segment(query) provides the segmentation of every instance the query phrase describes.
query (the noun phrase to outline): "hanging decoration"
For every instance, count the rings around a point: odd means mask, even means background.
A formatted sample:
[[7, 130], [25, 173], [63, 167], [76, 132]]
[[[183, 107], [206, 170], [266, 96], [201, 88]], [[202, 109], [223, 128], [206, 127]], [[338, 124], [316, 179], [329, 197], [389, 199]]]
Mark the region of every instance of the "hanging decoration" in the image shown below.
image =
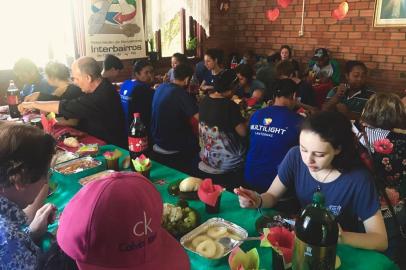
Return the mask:
[[279, 0], [277, 1], [279, 6], [283, 8], [287, 8], [292, 2], [294, 0]]
[[267, 19], [272, 22], [276, 20], [279, 17], [280, 13], [279, 8], [275, 7], [277, 8], [267, 10], [266, 15]]
[[230, 8], [230, 0], [218, 0], [217, 2], [217, 6], [221, 14], [224, 14], [228, 12]]
[[345, 18], [348, 12], [349, 8], [348, 2], [344, 1], [338, 7], [332, 11], [332, 17], [336, 19], [337, 20], [341, 20]]

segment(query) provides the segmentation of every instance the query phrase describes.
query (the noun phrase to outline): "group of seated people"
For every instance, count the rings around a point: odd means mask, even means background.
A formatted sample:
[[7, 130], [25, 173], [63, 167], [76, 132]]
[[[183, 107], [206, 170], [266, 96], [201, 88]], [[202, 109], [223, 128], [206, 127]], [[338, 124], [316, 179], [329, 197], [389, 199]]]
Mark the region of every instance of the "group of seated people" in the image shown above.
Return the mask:
[[[280, 59], [258, 68], [255, 73], [250, 61], [238, 65], [235, 70], [225, 68], [221, 49], [210, 49], [205, 53], [204, 61], [197, 63], [194, 70], [186, 58], [176, 53], [172, 58], [172, 67], [162, 82], [154, 89], [153, 65], [144, 59], [134, 63], [132, 78], [122, 84], [118, 93], [109, 80], [102, 77], [100, 68], [95, 60], [89, 57], [80, 58], [72, 64], [72, 81], [82, 92], [65, 98], [58, 92], [37, 94], [34, 90], [26, 94], [26, 101], [18, 106], [22, 112], [32, 109], [56, 113], [65, 120], [76, 119], [78, 128], [115, 145], [126, 147], [126, 134], [134, 112], [139, 112], [150, 136], [150, 157], [159, 162], [194, 176], [211, 179], [229, 190], [246, 196], [239, 196], [240, 206], [249, 208], [272, 207], [285, 211], [296, 212], [311, 202], [312, 194], [319, 188], [326, 196], [326, 205], [337, 218], [340, 225], [340, 242], [356, 247], [385, 251], [393, 258], [399, 259], [400, 250], [405, 249], [405, 242], [401, 235], [406, 223], [406, 210], [404, 206], [406, 195], [406, 162], [405, 149], [406, 109], [398, 95], [390, 93], [373, 93], [366, 84], [367, 68], [361, 61], [350, 61], [346, 64], [345, 83], [340, 83], [338, 65], [330, 59], [327, 50], [322, 48], [315, 51], [315, 62], [311, 62], [308, 71], [302, 76], [288, 46], [281, 46]], [[268, 103], [265, 107], [256, 111], [247, 119], [242, 116], [242, 107], [234, 101], [235, 95], [245, 99], [253, 98], [259, 103]], [[356, 140], [372, 154], [374, 178], [362, 162]], [[51, 80], [69, 82], [61, 66], [57, 76], [45, 68], [49, 84]], [[201, 98], [197, 98], [187, 90], [193, 77], [199, 81]], [[322, 104], [317, 103], [315, 89], [321, 85], [329, 87]], [[68, 87], [69, 83], [60, 84], [54, 83], [57, 88]], [[54, 96], [50, 102], [49, 94]]]

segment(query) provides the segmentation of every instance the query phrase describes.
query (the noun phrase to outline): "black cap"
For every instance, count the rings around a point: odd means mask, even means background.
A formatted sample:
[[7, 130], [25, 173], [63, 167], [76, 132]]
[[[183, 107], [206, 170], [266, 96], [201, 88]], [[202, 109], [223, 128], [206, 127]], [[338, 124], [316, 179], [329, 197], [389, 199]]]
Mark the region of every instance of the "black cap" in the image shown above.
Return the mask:
[[232, 70], [224, 70], [224, 71], [216, 76], [215, 77], [213, 86], [215, 91], [221, 93], [225, 92], [229, 90], [232, 90], [237, 83], [237, 78], [236, 73]]
[[287, 78], [287, 79], [277, 79], [273, 86], [273, 91], [276, 97], [291, 97], [295, 93], [298, 91], [298, 86], [293, 80]]
[[313, 58], [315, 60], [317, 60], [324, 57], [328, 57], [329, 56], [328, 52], [326, 48], [318, 48], [317, 50], [316, 48]]

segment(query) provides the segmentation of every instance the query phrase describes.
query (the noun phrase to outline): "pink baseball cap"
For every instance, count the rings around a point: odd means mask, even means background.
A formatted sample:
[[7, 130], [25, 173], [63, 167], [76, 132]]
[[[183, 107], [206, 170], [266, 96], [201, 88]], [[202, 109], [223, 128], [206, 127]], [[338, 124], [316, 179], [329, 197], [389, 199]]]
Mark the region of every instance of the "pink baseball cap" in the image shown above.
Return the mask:
[[70, 257], [75, 260], [80, 270], [107, 269], [118, 269], [122, 270], [131, 269], [169, 269], [186, 270], [190, 269], [189, 259], [184, 249], [161, 225], [163, 210], [163, 203], [159, 193], [149, 180], [137, 173], [119, 172], [104, 177], [100, 180], [91, 182], [82, 188], [71, 200], [64, 210], [61, 216], [57, 236], [57, 241], [62, 250]]

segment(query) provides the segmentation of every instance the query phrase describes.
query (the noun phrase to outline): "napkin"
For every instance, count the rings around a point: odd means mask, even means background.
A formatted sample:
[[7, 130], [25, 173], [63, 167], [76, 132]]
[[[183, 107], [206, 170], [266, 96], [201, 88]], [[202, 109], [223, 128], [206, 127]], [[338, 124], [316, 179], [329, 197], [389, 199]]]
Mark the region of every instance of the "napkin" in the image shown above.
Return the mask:
[[284, 260], [284, 264], [287, 265], [291, 263], [293, 253], [294, 241], [294, 232], [292, 232], [286, 228], [282, 226], [277, 226], [270, 228], [263, 228], [264, 237], [262, 238], [260, 246], [263, 247], [271, 247], [279, 254], [283, 256]]
[[148, 171], [151, 167], [152, 164], [149, 158], [148, 158], [143, 154], [141, 155], [135, 159], [132, 160], [132, 162], [136, 171], [139, 172], [143, 172]]
[[57, 122], [55, 113], [51, 112], [46, 115], [43, 113], [41, 113], [41, 123], [43, 127], [44, 132], [48, 133], [50, 134], [53, 128]]
[[213, 185], [212, 180], [213, 179], [208, 178], [203, 180], [199, 187], [198, 192], [198, 196], [201, 201], [213, 207], [215, 206], [219, 197], [224, 189], [222, 186], [218, 185]]
[[258, 99], [254, 97], [250, 97], [252, 98], [247, 98], [246, 101], [246, 103], [248, 107], [252, 107], [255, 106], [258, 101]]
[[251, 250], [246, 253], [243, 251], [238, 247], [237, 247], [230, 253], [228, 261], [231, 270], [255, 270], [259, 269], [260, 261], [258, 252], [256, 248], [251, 249]]
[[118, 158], [122, 155], [121, 151], [120, 151], [117, 149], [113, 150], [115, 151], [107, 151], [103, 153], [103, 157], [104, 155], [105, 159], [110, 160], [114, 160]]

